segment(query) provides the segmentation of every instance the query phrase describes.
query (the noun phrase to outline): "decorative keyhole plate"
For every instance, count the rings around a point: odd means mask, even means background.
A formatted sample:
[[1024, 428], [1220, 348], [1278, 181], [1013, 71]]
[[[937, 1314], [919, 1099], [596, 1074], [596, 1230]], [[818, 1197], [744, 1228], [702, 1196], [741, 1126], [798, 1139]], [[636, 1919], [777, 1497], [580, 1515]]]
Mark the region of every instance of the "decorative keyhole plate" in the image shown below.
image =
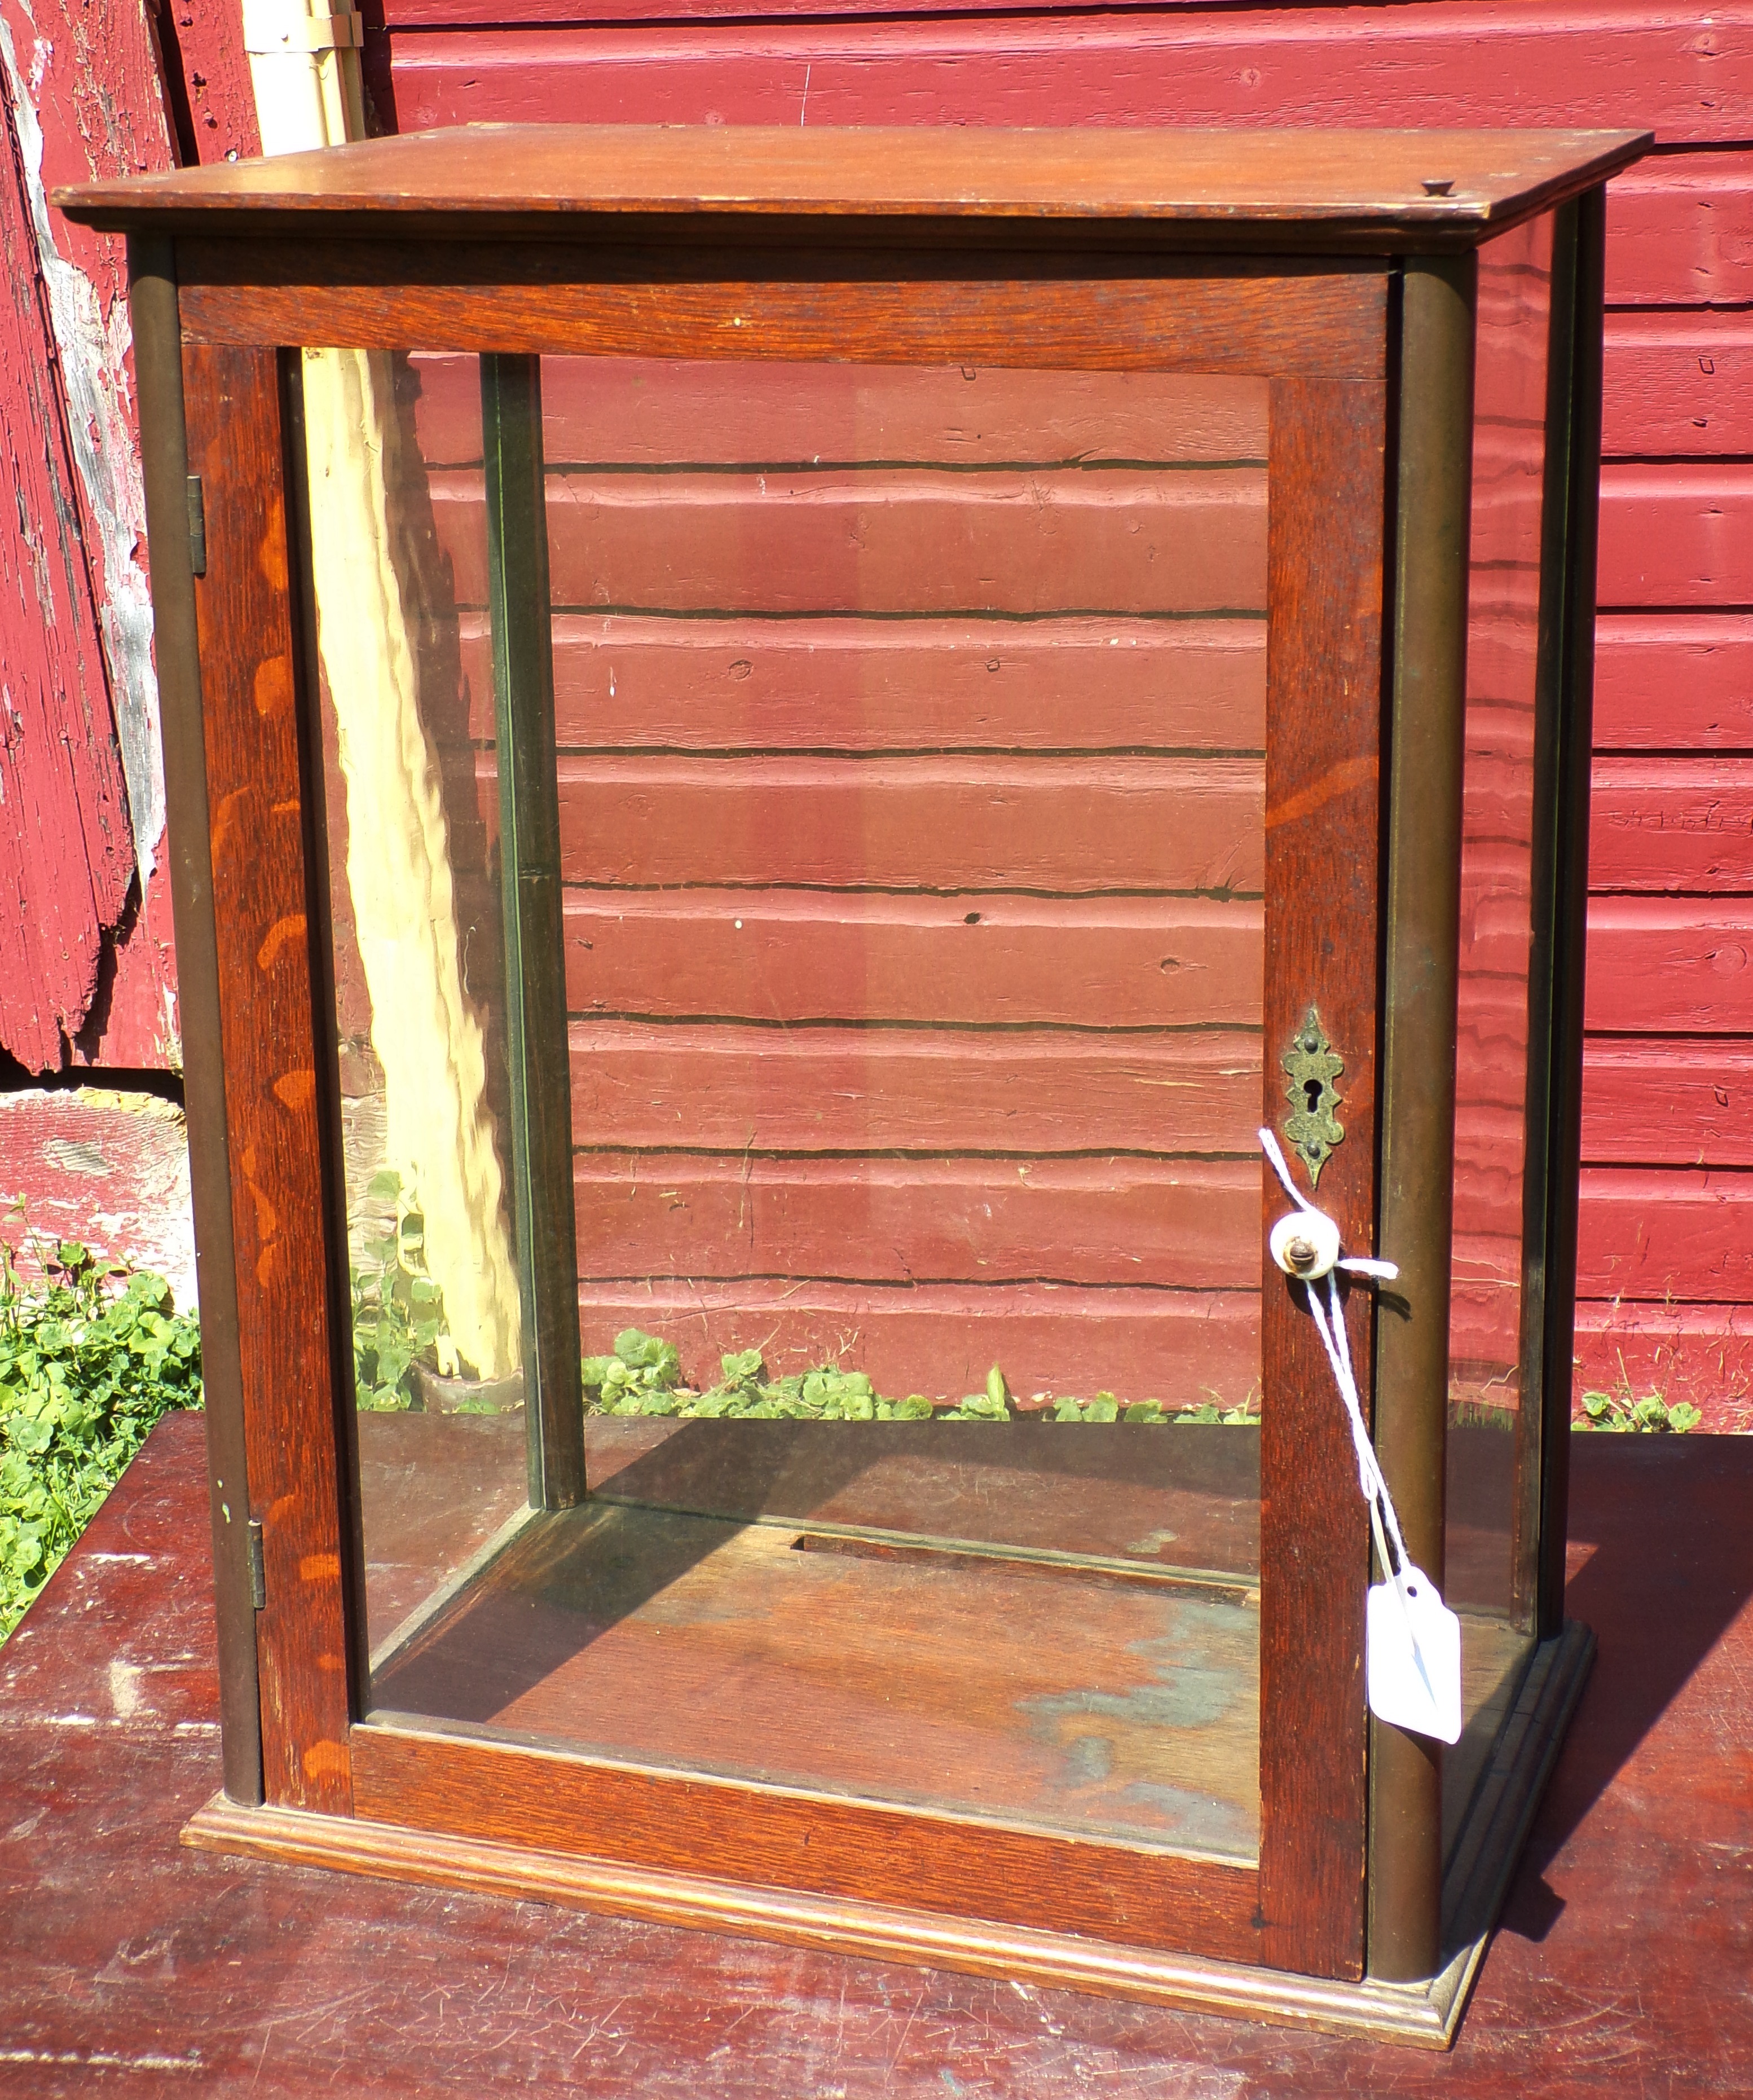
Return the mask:
[[1312, 1004], [1280, 1063], [1289, 1078], [1285, 1092], [1292, 1109], [1280, 1126], [1293, 1151], [1308, 1169], [1311, 1187], [1318, 1184], [1320, 1170], [1332, 1151], [1344, 1140], [1345, 1130], [1332, 1112], [1341, 1101], [1334, 1083], [1345, 1068], [1342, 1058], [1334, 1051], [1315, 1007]]

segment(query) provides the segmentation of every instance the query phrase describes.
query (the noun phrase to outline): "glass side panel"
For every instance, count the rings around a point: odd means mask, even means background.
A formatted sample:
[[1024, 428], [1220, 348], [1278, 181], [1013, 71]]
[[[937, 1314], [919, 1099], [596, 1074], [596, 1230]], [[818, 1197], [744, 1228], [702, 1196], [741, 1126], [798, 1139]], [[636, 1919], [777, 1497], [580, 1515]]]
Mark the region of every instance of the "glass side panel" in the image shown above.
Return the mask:
[[[1252, 1858], [1256, 1851], [1260, 1159], [1266, 493], [1265, 382], [1125, 374], [545, 360], [541, 368], [588, 1499], [576, 1510], [537, 1515], [459, 1587], [457, 1555], [434, 1555], [432, 1612], [377, 1656], [378, 1706], [609, 1755]], [[457, 676], [486, 810], [497, 763], [479, 368], [457, 357], [412, 362], [413, 416], [456, 620]], [[408, 1441], [403, 1507], [481, 1505], [470, 1538], [491, 1538], [523, 1433], [514, 1408]]]
[[1447, 1506], [1447, 1600], [1464, 1614], [1468, 1735], [1451, 1760], [1451, 1792], [1466, 1790], [1512, 1696], [1529, 1643], [1512, 1626], [1522, 1369], [1522, 1264], [1533, 896], [1535, 717], [1553, 221], [1548, 214], [1487, 243], [1480, 254], [1463, 840]]
[[[463, 543], [484, 544], [479, 407], [470, 468], [449, 488], [431, 477], [415, 421], [421, 360], [350, 350], [313, 350], [303, 355], [347, 1227], [370, 1643], [374, 1652], [527, 1507], [522, 1434], [501, 1433], [522, 1404], [520, 1306], [505, 1148], [509, 1115], [496, 803], [479, 789], [471, 705], [493, 708], [491, 665], [464, 664], [452, 576]], [[439, 1497], [414, 1492], [428, 1467], [466, 1453], [467, 1493]]]

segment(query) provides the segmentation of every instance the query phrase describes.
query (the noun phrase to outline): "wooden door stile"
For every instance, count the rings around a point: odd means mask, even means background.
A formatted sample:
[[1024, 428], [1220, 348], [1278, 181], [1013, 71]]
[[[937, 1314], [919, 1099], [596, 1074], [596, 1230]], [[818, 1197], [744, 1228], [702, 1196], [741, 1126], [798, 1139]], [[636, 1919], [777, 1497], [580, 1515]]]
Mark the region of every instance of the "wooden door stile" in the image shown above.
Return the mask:
[[196, 593], [226, 1080], [239, 1327], [245, 1337], [243, 1377], [251, 1514], [261, 1524], [265, 1600], [257, 1615], [265, 1793], [271, 1803], [345, 1814], [352, 1809], [347, 1738], [351, 1706], [339, 1407], [351, 1404], [351, 1388], [338, 1383], [334, 1313], [325, 1247], [330, 1180], [321, 1070], [329, 1051], [319, 1029], [316, 1001], [325, 973], [316, 934], [323, 909], [314, 865], [298, 688], [302, 640], [294, 622], [278, 354], [272, 350], [185, 348], [188, 467], [202, 482], [210, 557]]
[[927, 1910], [1138, 1946], [1247, 1962], [1261, 1960], [1255, 1868], [1243, 1864], [947, 1815], [894, 1803], [764, 1787], [718, 1777], [601, 1762], [566, 1752], [439, 1730], [418, 1721], [378, 1714], [352, 1732], [356, 1812], [380, 1823], [691, 1874], [709, 1860], [712, 1879]]
[[[1338, 1220], [1349, 1247], [1374, 1252], [1382, 611], [1386, 449], [1386, 385], [1374, 377], [1345, 383], [1275, 380], [1272, 401], [1266, 799], [1266, 952], [1262, 1119], [1278, 1129], [1287, 1110], [1283, 1057], [1312, 1007], [1344, 1065], [1337, 1083], [1345, 1136], [1323, 1165], [1314, 1198]], [[1267, 1264], [1262, 1316], [1261, 1884], [1263, 1959], [1309, 1974], [1356, 1979], [1362, 1966], [1366, 1804], [1362, 1647], [1367, 1535], [1345, 1415], [1301, 1286], [1292, 1286]], [[1367, 1292], [1351, 1291], [1346, 1319], [1360, 1392], [1371, 1392], [1374, 1317]], [[1284, 1196], [1269, 1173], [1263, 1183], [1265, 1224], [1283, 1213]]]

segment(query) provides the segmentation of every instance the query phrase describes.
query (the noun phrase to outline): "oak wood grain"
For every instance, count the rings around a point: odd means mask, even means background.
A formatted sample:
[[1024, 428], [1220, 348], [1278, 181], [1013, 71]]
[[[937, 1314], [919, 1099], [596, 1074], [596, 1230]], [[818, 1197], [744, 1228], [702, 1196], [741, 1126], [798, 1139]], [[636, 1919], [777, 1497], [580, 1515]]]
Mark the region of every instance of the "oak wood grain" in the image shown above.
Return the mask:
[[273, 351], [192, 351], [185, 357], [189, 469], [202, 477], [209, 536], [209, 563], [196, 589], [232, 1191], [232, 1213], [251, 1508], [262, 1522], [267, 1603], [257, 1618], [267, 1798], [289, 1807], [349, 1812], [349, 1684], [342, 1576], [341, 1437], [332, 1388], [334, 1354], [325, 1236], [326, 1133], [320, 1127], [316, 990], [323, 972], [313, 946], [320, 907], [308, 851], [307, 765], [300, 747], [277, 361]]
[[793, 222], [761, 221], [766, 245], [745, 252], [701, 228], [691, 249], [662, 227], [623, 247], [447, 242], [433, 245], [195, 239], [177, 244], [184, 339], [245, 343], [307, 340], [395, 349], [816, 362], [855, 350], [858, 362], [1097, 371], [1153, 370], [1244, 377], [1283, 370], [1340, 377], [1380, 369], [1380, 313], [1356, 298], [1353, 280], [1380, 266], [1359, 262], [1342, 274], [1221, 258], [1203, 269], [1151, 254], [1109, 255], [1084, 236], [1071, 253], [998, 254], [908, 247], [810, 246], [819, 233]]
[[720, 1879], [965, 1913], [971, 1890], [995, 1922], [1075, 1930], [1137, 1946], [1191, 1947], [1235, 1961], [1255, 1958], [1253, 1868], [1086, 1839], [1058, 1838], [998, 1823], [969, 1824], [923, 1811], [606, 1763], [490, 1740], [441, 1736], [413, 1723], [378, 1723], [354, 1731], [356, 1804], [367, 1818], [422, 1829], [686, 1872], [711, 1858]]
[[[1267, 919], [1262, 1121], [1277, 1128], [1287, 1113], [1281, 1058], [1313, 1005], [1345, 1065], [1339, 1086], [1345, 1136], [1322, 1168], [1317, 1197], [1351, 1246], [1374, 1248], [1380, 702], [1386, 406], [1380, 389], [1279, 382], [1274, 390], [1267, 771]], [[1315, 1974], [1358, 1976], [1363, 1958], [1365, 1719], [1361, 1683], [1362, 1601], [1367, 1554], [1350, 1443], [1327, 1362], [1302, 1293], [1266, 1264], [1262, 1308], [1261, 1901], [1266, 1961]], [[1352, 1293], [1346, 1315], [1360, 1391], [1371, 1391], [1373, 1324], [1367, 1293]], [[1263, 1182], [1265, 1224], [1283, 1213], [1285, 1198], [1270, 1176]]]
[[[1368, 238], [1467, 239], [1574, 194], [1639, 155], [1648, 135], [1634, 132], [1475, 132], [1260, 130], [1241, 145], [1234, 131], [1088, 129], [1018, 132], [918, 127], [590, 126], [475, 126], [368, 140], [340, 148], [56, 192], [58, 208], [101, 227], [188, 223], [207, 214], [256, 223], [400, 214], [429, 239], [437, 229], [528, 223], [574, 213], [940, 216], [956, 219], [1131, 220], [1217, 229], [1223, 245], [1239, 245], [1256, 229], [1268, 240]], [[1448, 188], [1431, 191], [1434, 154]]]

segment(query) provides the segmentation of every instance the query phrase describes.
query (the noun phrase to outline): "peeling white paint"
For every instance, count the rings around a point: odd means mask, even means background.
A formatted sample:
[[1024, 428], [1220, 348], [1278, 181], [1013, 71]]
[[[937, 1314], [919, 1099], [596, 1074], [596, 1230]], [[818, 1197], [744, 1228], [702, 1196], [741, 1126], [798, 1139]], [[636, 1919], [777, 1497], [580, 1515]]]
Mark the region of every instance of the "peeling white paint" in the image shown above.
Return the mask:
[[83, 271], [59, 253], [51, 225], [42, 171], [45, 143], [36, 110], [53, 46], [34, 38], [29, 73], [22, 73], [9, 25], [0, 17], [0, 61], [15, 129], [38, 258], [59, 355], [73, 456], [102, 553], [98, 615], [108, 668], [138, 866], [143, 886], [151, 874], [164, 827], [164, 787], [158, 728], [158, 695], [151, 651], [152, 622], [149, 585], [136, 551], [145, 541], [144, 486], [132, 435], [133, 405], [126, 360], [132, 342], [126, 301], [117, 299], [106, 320], [96, 288]]

